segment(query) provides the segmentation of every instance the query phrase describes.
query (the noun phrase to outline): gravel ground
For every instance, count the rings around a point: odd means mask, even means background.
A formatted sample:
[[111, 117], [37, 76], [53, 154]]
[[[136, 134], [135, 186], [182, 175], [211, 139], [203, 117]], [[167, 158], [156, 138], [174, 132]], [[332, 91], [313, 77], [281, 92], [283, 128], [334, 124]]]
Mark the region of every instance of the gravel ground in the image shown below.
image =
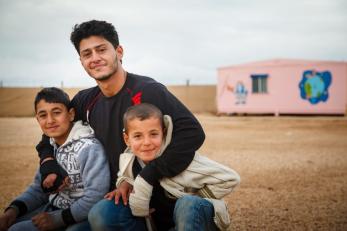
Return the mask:
[[[347, 117], [217, 117], [206, 114], [197, 115], [206, 132], [206, 140], [199, 152], [238, 171], [241, 176], [241, 184], [233, 193], [226, 197], [230, 210], [233, 222], [230, 230], [347, 230]], [[24, 189], [31, 181], [38, 164], [38, 158], [35, 152], [35, 145], [40, 138], [40, 131], [34, 118], [0, 118], [0, 209], [4, 209], [9, 202]]]

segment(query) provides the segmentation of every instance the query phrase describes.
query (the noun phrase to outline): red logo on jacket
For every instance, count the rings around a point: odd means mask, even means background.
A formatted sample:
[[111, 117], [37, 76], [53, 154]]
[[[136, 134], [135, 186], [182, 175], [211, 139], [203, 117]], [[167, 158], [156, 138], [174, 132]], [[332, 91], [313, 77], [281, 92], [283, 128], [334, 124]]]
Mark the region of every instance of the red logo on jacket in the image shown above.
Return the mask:
[[139, 92], [137, 93], [132, 97], [132, 101], [133, 105], [141, 104], [141, 100], [142, 92]]

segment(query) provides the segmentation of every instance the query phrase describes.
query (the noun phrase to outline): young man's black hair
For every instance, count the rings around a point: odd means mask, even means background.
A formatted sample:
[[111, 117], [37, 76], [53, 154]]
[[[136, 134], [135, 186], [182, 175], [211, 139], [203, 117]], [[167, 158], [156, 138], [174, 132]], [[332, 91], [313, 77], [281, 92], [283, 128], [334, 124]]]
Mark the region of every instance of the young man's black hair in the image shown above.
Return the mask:
[[119, 41], [117, 32], [112, 24], [105, 21], [92, 20], [90, 21], [84, 22], [80, 24], [76, 24], [73, 28], [73, 30], [71, 34], [70, 39], [78, 53], [79, 55], [80, 51], [79, 48], [81, 40], [82, 40], [91, 36], [100, 36], [104, 38], [110, 42], [115, 48], [119, 45]]

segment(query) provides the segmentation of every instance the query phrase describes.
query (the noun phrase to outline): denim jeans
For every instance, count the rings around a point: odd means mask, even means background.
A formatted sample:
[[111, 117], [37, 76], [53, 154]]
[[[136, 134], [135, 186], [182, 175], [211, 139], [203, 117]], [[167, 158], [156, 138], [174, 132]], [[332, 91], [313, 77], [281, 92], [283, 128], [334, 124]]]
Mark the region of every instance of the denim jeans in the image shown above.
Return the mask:
[[[15, 223], [7, 230], [10, 231], [24, 231], [22, 230], [29, 231], [38, 231], [38, 230], [31, 220], [31, 218], [38, 214], [42, 212], [49, 212], [49, 210], [47, 211], [46, 207], [48, 206], [44, 205], [37, 209], [20, 217], [16, 219]], [[86, 219], [86, 221], [75, 224], [70, 226], [66, 228], [57, 229], [56, 231], [89, 231], [91, 230], [88, 222]]]
[[[132, 230], [137, 231], [147, 230], [145, 224], [144, 218], [134, 217], [131, 213], [129, 206], [124, 206], [121, 200], [117, 206], [113, 200], [108, 200], [104, 199], [93, 206], [89, 214], [88, 219], [93, 231], [107, 231], [111, 230], [132, 231]], [[178, 199], [175, 206], [173, 219], [176, 226], [169, 230], [172, 231], [214, 231], [218, 229], [213, 221], [214, 213], [213, 205], [208, 201], [197, 196], [185, 196]]]
[[147, 230], [146, 228], [145, 219], [141, 217], [136, 217], [132, 215], [129, 205], [125, 206], [122, 200], [120, 199], [118, 204], [115, 204], [114, 200], [103, 199], [93, 206], [88, 215], [88, 220], [90, 224], [93, 231], [143, 231]]
[[214, 209], [212, 203], [200, 197], [196, 196], [192, 196], [188, 195], [180, 198], [177, 200], [174, 211], [174, 215], [175, 231], [213, 231], [217, 230], [217, 226], [215, 224], [213, 219], [214, 215]]

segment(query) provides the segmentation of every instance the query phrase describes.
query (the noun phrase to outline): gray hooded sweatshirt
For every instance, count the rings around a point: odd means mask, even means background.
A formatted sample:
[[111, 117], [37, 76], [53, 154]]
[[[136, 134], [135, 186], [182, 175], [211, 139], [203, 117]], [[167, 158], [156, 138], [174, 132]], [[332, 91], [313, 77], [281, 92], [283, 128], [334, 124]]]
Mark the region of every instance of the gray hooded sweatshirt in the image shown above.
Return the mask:
[[68, 173], [71, 184], [62, 191], [55, 194], [48, 195], [43, 192], [41, 188], [41, 176], [38, 170], [33, 182], [15, 201], [19, 201], [25, 204], [28, 213], [46, 204], [51, 205], [59, 209], [49, 212], [52, 216], [56, 225], [61, 227], [86, 220], [88, 216], [88, 212], [95, 203], [102, 199], [104, 195], [108, 192], [110, 179], [110, 174], [109, 167], [102, 144], [94, 137], [94, 132], [89, 126], [83, 125], [81, 121], [77, 121], [73, 126], [65, 143], [58, 147], [52, 138], [51, 143], [55, 148], [55, 157], [61, 167]]

